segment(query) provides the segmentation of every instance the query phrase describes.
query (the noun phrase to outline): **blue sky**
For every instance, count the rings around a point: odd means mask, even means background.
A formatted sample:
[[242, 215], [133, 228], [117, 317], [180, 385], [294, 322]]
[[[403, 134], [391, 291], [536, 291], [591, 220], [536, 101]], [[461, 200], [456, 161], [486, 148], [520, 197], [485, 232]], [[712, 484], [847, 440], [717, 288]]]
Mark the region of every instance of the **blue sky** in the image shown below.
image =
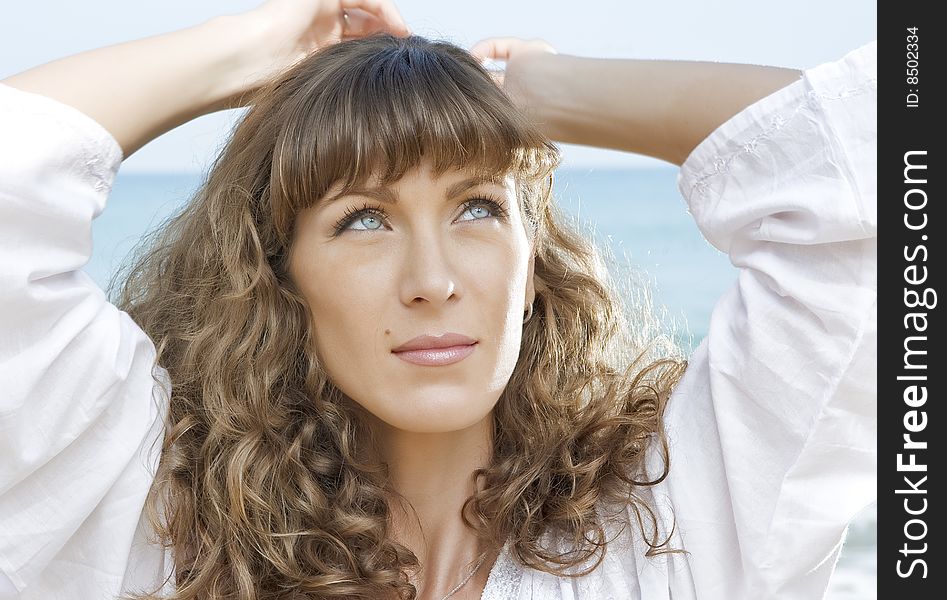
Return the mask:
[[[448, 40], [466, 47], [487, 36], [541, 37], [553, 44], [560, 53], [593, 57], [720, 61], [778, 65], [802, 69], [839, 58], [846, 52], [876, 38], [877, 19], [875, 3], [867, 0], [792, 0], [784, 3], [761, 0], [699, 0], [566, 2], [555, 0], [403, 0], [395, 2], [415, 34]], [[257, 0], [68, 0], [36, 0], [4, 3], [0, 25], [0, 78], [41, 63], [83, 50], [194, 25], [217, 14], [235, 13], [261, 3]], [[122, 169], [128, 172], [157, 171], [204, 171], [238, 114], [237, 110], [202, 117], [159, 138], [131, 157]], [[623, 167], [667, 165], [662, 162], [631, 154], [565, 145], [563, 167]]]

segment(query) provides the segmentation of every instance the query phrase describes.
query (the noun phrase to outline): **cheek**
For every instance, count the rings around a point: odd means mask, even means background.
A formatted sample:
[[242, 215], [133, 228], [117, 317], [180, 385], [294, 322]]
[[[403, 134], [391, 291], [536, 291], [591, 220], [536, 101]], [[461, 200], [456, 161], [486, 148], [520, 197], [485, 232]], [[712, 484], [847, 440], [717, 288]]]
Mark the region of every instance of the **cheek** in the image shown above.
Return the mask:
[[515, 312], [518, 307], [522, 308], [526, 271], [525, 260], [516, 252], [508, 249], [504, 251], [492, 253], [484, 252], [477, 254], [477, 260], [471, 266], [468, 280], [469, 284], [468, 291], [476, 297], [476, 304], [491, 309], [493, 319], [505, 318], [507, 314]]
[[385, 312], [385, 304], [391, 296], [390, 277], [385, 277], [384, 269], [376, 269], [359, 262], [351, 253], [339, 255], [331, 252], [311, 253], [304, 266], [299, 269], [296, 282], [310, 309], [312, 320], [314, 350], [334, 380], [341, 365], [365, 364], [367, 355], [377, 351], [378, 342], [383, 336], [381, 319]]
[[308, 299], [314, 314], [326, 317], [340, 318], [360, 322], [365, 321], [361, 317], [370, 315], [383, 298], [388, 286], [383, 270], [350, 263], [346, 261], [336, 261], [323, 257], [318, 259], [319, 265], [313, 269], [313, 284]]
[[468, 280], [469, 311], [477, 313], [479, 323], [486, 325], [485, 329], [491, 337], [491, 343], [496, 354], [491, 388], [502, 389], [512, 373], [519, 355], [522, 338], [522, 326], [528, 265], [527, 250], [517, 243], [495, 248], [492, 252], [484, 251], [478, 254], [478, 261], [472, 263]]

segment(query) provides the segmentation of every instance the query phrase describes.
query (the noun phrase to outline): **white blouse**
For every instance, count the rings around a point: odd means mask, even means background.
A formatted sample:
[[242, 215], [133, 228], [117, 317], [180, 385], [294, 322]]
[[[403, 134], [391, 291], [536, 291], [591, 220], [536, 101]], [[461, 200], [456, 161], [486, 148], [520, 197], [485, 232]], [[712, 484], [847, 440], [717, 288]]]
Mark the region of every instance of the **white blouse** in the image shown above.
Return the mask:
[[[558, 577], [518, 566], [505, 551], [492, 567], [482, 600], [727, 599], [814, 599], [824, 595], [849, 520], [875, 498], [876, 432], [876, 42], [806, 71], [801, 79], [741, 110], [698, 145], [680, 169], [679, 187], [702, 234], [740, 269], [738, 282], [715, 304], [708, 331], [669, 402], [665, 420], [671, 447], [670, 476], [650, 491], [673, 546], [689, 552], [649, 558], [633, 524], [612, 544], [598, 569], [580, 578]], [[148, 542], [150, 531], [142, 509], [158, 463], [167, 395], [163, 370], [153, 379], [154, 344], [128, 316], [115, 308], [82, 269], [91, 254], [91, 221], [102, 211], [122, 157], [118, 144], [97, 122], [64, 104], [0, 84], [0, 598], [98, 600], [156, 586], [173, 571], [170, 557]]]

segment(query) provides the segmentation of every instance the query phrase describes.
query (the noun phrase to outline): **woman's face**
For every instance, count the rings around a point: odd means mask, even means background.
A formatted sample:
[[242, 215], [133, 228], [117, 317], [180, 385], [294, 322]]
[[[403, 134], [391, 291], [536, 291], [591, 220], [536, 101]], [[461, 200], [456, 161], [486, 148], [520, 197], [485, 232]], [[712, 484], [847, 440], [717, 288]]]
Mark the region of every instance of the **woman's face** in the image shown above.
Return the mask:
[[[524, 309], [534, 298], [532, 250], [524, 228], [512, 178], [476, 182], [473, 171], [453, 170], [434, 180], [427, 162], [384, 189], [378, 188], [373, 177], [368, 188], [329, 201], [342, 187], [337, 183], [324, 198], [298, 216], [289, 272], [311, 308], [316, 351], [334, 384], [378, 419], [397, 429], [416, 432], [449, 432], [472, 426], [489, 415], [511, 375], [519, 354]], [[421, 340], [419, 346], [453, 345], [439, 350], [395, 351], [420, 336], [441, 337], [437, 341]], [[465, 337], [453, 341], [442, 336], [449, 333]]]

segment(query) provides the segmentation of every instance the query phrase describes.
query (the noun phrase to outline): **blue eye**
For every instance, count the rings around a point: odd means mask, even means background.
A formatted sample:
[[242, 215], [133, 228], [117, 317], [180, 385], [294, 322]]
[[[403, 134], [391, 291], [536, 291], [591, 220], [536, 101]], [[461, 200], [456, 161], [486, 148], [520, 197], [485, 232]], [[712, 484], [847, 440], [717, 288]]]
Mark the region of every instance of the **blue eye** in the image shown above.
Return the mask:
[[[349, 208], [342, 217], [337, 221], [333, 227], [334, 234], [338, 235], [347, 229], [351, 229], [359, 231], [373, 231], [381, 229], [385, 218], [384, 212], [379, 208], [371, 206], [366, 204], [359, 208]], [[357, 223], [363, 227], [349, 227]]]
[[488, 197], [476, 197], [469, 200], [464, 203], [465, 210], [463, 214], [470, 214], [475, 218], [469, 219], [462, 219], [466, 221], [480, 220], [493, 217], [503, 220], [507, 219], [507, 212], [502, 201], [493, 199]]
[[[370, 230], [375, 230], [381, 228], [382, 224], [382, 220], [374, 214], [370, 213], [366, 213], [358, 219], [352, 222], [355, 224], [359, 224], [365, 226], [361, 229]], [[353, 228], [357, 230], [361, 228], [355, 227]]]
[[[336, 223], [333, 228], [336, 236], [347, 230], [364, 231], [376, 231], [383, 230], [386, 213], [379, 207], [366, 204], [358, 208], [350, 208], [345, 213]], [[503, 219], [508, 215], [500, 201], [484, 197], [477, 197], [466, 201], [463, 205], [464, 209], [461, 217], [470, 213], [472, 218], [460, 218], [461, 221], [469, 221], [480, 220], [492, 217]]]

